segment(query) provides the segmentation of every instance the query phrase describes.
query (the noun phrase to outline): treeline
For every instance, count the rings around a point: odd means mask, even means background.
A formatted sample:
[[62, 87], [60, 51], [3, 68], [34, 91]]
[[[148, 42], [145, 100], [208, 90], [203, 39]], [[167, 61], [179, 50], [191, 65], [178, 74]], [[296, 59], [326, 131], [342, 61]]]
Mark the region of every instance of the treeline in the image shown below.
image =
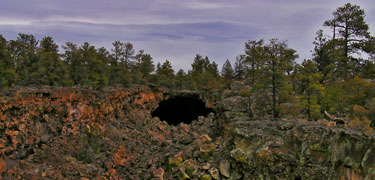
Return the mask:
[[186, 74], [182, 69], [175, 73], [170, 62], [167, 60], [161, 64], [154, 65], [153, 58], [142, 50], [136, 51], [131, 43], [117, 41], [112, 43], [114, 47], [109, 51], [103, 47], [97, 48], [86, 42], [79, 46], [70, 42], [65, 43], [62, 47], [65, 53], [59, 54], [59, 47], [51, 37], [44, 37], [41, 41], [36, 40], [34, 36], [29, 34], [19, 34], [16, 40], [7, 41], [0, 34], [0, 87], [2, 89], [16, 85], [21, 86], [41, 85], [60, 86], [89, 86], [96, 89], [100, 89], [106, 86], [120, 85], [127, 87], [131, 84], [143, 84], [152, 83], [162, 85], [169, 88], [190, 89], [210, 89], [220, 87], [221, 81], [217, 64], [209, 59], [198, 54], [194, 59], [192, 66], [192, 70]]
[[359, 6], [348, 3], [333, 12], [333, 18], [324, 22], [324, 26], [331, 30], [327, 34], [319, 29], [314, 42], [313, 59], [305, 60], [300, 64], [296, 63], [298, 56], [295, 50], [288, 47], [287, 43], [277, 39], [265, 40], [252, 40], [246, 42], [244, 54], [237, 56], [233, 67], [229, 59], [225, 62], [219, 74], [218, 64], [206, 57], [197, 54], [194, 59], [188, 72], [181, 70], [175, 72], [168, 60], [155, 66], [152, 56], [141, 50], [136, 51], [131, 43], [116, 41], [111, 49], [97, 48], [86, 42], [79, 46], [73, 43], [68, 42], [62, 46], [63, 53], [59, 53], [59, 47], [51, 37], [46, 37], [39, 41], [32, 35], [20, 33], [16, 40], [7, 41], [0, 34], [0, 87], [5, 88], [17, 85], [22, 86], [39, 85], [62, 86], [88, 86], [98, 89], [108, 86], [118, 85], [143, 84], [152, 83], [175, 89], [189, 89], [196, 90], [228, 88], [234, 80], [246, 81], [249, 86], [242, 90], [242, 95], [249, 98], [249, 116], [259, 118], [270, 115], [275, 118], [304, 115], [310, 120], [315, 120], [321, 118], [325, 111], [338, 117], [349, 115], [375, 123], [375, 89], [375, 38], [370, 35], [369, 28], [364, 19], [366, 13]]

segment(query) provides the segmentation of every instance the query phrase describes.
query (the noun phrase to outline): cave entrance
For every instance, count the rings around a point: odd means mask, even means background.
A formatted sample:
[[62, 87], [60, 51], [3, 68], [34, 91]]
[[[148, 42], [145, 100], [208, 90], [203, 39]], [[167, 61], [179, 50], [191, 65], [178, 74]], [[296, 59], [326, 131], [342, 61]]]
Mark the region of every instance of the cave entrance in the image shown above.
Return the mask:
[[194, 120], [195, 120], [200, 116], [207, 116], [209, 113], [214, 112], [212, 108], [207, 108], [204, 101], [195, 96], [177, 96], [164, 100], [159, 103], [159, 107], [152, 112], [152, 117], [157, 117], [171, 125], [177, 125], [182, 122], [186, 124], [190, 124]]

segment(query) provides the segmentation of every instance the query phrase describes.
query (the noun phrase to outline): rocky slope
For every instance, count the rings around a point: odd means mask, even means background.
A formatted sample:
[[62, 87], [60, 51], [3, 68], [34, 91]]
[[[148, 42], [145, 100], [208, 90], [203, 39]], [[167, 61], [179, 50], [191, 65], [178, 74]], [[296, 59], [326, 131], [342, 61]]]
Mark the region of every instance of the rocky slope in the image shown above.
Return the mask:
[[[152, 87], [136, 87], [129, 89], [108, 89], [99, 92], [80, 88], [45, 88], [20, 88], [5, 92], [0, 95], [0, 174], [2, 179], [173, 179], [346, 179], [373, 179], [375, 174], [375, 160], [374, 139], [358, 132], [338, 127], [328, 127], [323, 124], [292, 121], [250, 121], [247, 116], [246, 100], [231, 91], [222, 96], [198, 95], [216, 110], [216, 114], [210, 114], [206, 117], [201, 117], [189, 124], [170, 125], [156, 117], [151, 118], [151, 111], [157, 107], [160, 101], [173, 95], [164, 89]], [[224, 98], [222, 101], [213, 104], [214, 100]], [[175, 93], [174, 95], [182, 95], [185, 93]]]
[[348, 128], [343, 125], [337, 127], [331, 123], [317, 122], [309, 122], [301, 120], [283, 120], [273, 121], [267, 120], [257, 121], [249, 119], [248, 114], [246, 100], [240, 96], [231, 96], [214, 105], [217, 113], [217, 118], [224, 135], [226, 134], [233, 143], [229, 148], [230, 154], [230, 162], [232, 169], [230, 174], [239, 174], [238, 178], [231, 177], [231, 179], [323, 179], [375, 179], [375, 138], [367, 136], [366, 133], [361, 132]]

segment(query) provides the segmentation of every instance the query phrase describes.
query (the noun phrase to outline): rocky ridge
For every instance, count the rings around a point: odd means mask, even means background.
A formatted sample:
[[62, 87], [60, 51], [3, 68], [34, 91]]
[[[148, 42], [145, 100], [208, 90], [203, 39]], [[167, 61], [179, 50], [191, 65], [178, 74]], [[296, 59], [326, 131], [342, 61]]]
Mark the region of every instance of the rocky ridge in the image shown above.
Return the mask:
[[[170, 125], [156, 117], [151, 118], [151, 111], [157, 107], [159, 102], [166, 98], [167, 90], [155, 87], [137, 87], [129, 89], [107, 89], [100, 92], [81, 88], [52, 88], [46, 87], [41, 89], [27, 88], [15, 89], [2, 94], [0, 101], [0, 178], [5, 179], [158, 179], [331, 179], [374, 179], [375, 171], [374, 139], [360, 132], [340, 127], [329, 127], [325, 124], [312, 122], [283, 120], [275, 121], [252, 121], [248, 116], [246, 100], [239, 95], [238, 88], [233, 88], [220, 96], [199, 95], [211, 104], [216, 113], [201, 117], [189, 124]], [[214, 103], [214, 98], [223, 99]]]

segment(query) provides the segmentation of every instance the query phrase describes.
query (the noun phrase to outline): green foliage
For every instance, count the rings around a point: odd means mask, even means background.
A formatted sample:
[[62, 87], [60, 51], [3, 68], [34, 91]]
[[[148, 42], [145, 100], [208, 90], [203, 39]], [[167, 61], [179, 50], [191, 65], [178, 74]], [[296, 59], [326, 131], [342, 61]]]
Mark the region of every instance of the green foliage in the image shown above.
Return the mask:
[[257, 42], [251, 41], [254, 45], [248, 46], [255, 49], [255, 50], [247, 48], [247, 52], [257, 52], [255, 53], [247, 53], [255, 56], [247, 59], [256, 59], [256, 67], [253, 72], [257, 74], [252, 81], [252, 84], [257, 84], [253, 87], [260, 89], [256, 91], [262, 92], [265, 96], [271, 95], [272, 102], [271, 107], [273, 119], [277, 118], [279, 114], [277, 106], [279, 105], [288, 99], [290, 95], [289, 93], [291, 89], [290, 83], [287, 83], [289, 78], [289, 73], [295, 64], [295, 60], [298, 56], [295, 50], [289, 48], [285, 42], [281, 42], [276, 39], [271, 39], [269, 44], [263, 45], [262, 41]]
[[342, 53], [337, 49], [335, 47], [335, 41], [329, 41], [324, 35], [322, 30], [320, 30], [315, 34], [317, 35], [314, 42], [312, 43], [315, 45], [313, 53], [313, 60], [314, 64], [316, 64], [318, 72], [322, 74], [322, 78], [318, 81], [322, 84], [326, 83], [329, 80], [334, 78], [333, 74], [335, 67], [335, 62], [337, 61], [337, 57], [340, 57]]
[[175, 84], [176, 88], [181, 90], [184, 89], [188, 89], [187, 86], [186, 81], [187, 83], [188, 78], [185, 72], [181, 69], [176, 73], [176, 75]]
[[364, 20], [365, 14], [364, 10], [357, 5], [353, 5], [350, 3], [346, 3], [345, 5], [336, 9], [333, 13], [333, 18], [324, 22], [324, 26], [329, 26], [333, 31], [333, 36], [334, 48], [342, 49], [342, 58], [339, 58], [339, 66], [342, 70], [342, 74], [344, 79], [348, 79], [348, 76], [351, 70], [355, 74], [355, 68], [358, 64], [358, 59], [350, 55], [356, 52], [363, 47], [365, 42], [370, 36], [368, 31], [369, 27]]
[[192, 84], [190, 89], [207, 89], [205, 90], [212, 89], [216, 89], [221, 87], [221, 78], [219, 74], [218, 67], [218, 66], [214, 61], [211, 63], [208, 57], [203, 58], [201, 55], [197, 54], [195, 58], [193, 63], [191, 65], [193, 70], [189, 71], [190, 78], [191, 76], [190, 80]]
[[36, 84], [49, 85], [55, 85], [55, 86], [59, 85], [63, 85], [63, 80], [65, 72], [63, 63], [60, 59], [60, 55], [58, 53], [58, 45], [54, 43], [53, 39], [50, 37], [46, 37], [41, 40], [40, 45], [40, 46], [37, 51], [37, 61], [33, 64], [33, 68], [35, 71], [30, 74], [31, 78]]
[[236, 60], [234, 68], [234, 75], [235, 79], [239, 80], [243, 80], [246, 76], [246, 67], [245, 60], [246, 56], [244, 55], [240, 55], [236, 57]]
[[15, 83], [18, 85], [29, 85], [36, 84], [35, 79], [32, 79], [31, 73], [37, 71], [35, 70], [36, 66], [33, 64], [37, 62], [37, 54], [36, 56], [38, 42], [33, 35], [24, 34], [20, 33], [16, 40], [12, 40], [9, 42], [10, 54], [11, 58], [12, 56], [12, 62], [14, 66], [14, 70], [17, 78]]
[[365, 105], [372, 92], [371, 83], [357, 76], [354, 77], [354, 78], [346, 82], [345, 81], [346, 98], [348, 102], [348, 103], [363, 106]]
[[227, 59], [223, 65], [221, 73], [222, 76], [224, 81], [224, 84], [229, 85], [232, 81], [234, 77], [233, 74], [234, 74], [232, 66], [229, 60]]
[[331, 114], [334, 114], [340, 116], [347, 112], [347, 99], [342, 97], [345, 97], [345, 88], [342, 83], [343, 82], [332, 82], [334, 83], [327, 84], [325, 87], [324, 92], [324, 96], [321, 101], [322, 110], [325, 110]]
[[174, 71], [171, 64], [167, 59], [162, 65], [159, 63], [158, 62], [156, 72], [157, 80], [158, 84], [162, 85], [166, 87], [170, 88], [174, 87]]
[[298, 79], [300, 83], [299, 90], [301, 93], [300, 98], [299, 96], [301, 106], [305, 110], [307, 118], [311, 121], [312, 120], [316, 120], [320, 118], [321, 118], [320, 107], [319, 102], [324, 94], [323, 95], [324, 89], [324, 87], [319, 82], [322, 76], [321, 72], [316, 72], [316, 64], [315, 64], [310, 60], [306, 60], [302, 62], [302, 65], [298, 67], [299, 72]]
[[13, 85], [16, 79], [16, 75], [15, 71], [12, 67], [12, 64], [10, 54], [8, 50], [8, 45], [6, 40], [0, 35], [0, 89], [5, 89]]
[[258, 76], [260, 69], [261, 69], [266, 56], [265, 55], [266, 52], [264, 48], [264, 40], [262, 39], [258, 41], [249, 41], [245, 43], [245, 50], [246, 58], [244, 62], [248, 65], [249, 69], [248, 70], [249, 76], [252, 84], [253, 86], [256, 81], [256, 77]]
[[78, 142], [84, 146], [83, 149], [76, 152], [76, 157], [79, 161], [83, 161], [85, 163], [90, 164], [88, 163], [93, 163], [92, 160], [94, 160], [96, 155], [99, 154], [102, 147], [101, 141], [101, 137], [99, 134], [97, 129], [95, 128], [90, 129], [92, 130], [87, 130], [86, 128], [85, 132], [80, 135], [80, 142]]

